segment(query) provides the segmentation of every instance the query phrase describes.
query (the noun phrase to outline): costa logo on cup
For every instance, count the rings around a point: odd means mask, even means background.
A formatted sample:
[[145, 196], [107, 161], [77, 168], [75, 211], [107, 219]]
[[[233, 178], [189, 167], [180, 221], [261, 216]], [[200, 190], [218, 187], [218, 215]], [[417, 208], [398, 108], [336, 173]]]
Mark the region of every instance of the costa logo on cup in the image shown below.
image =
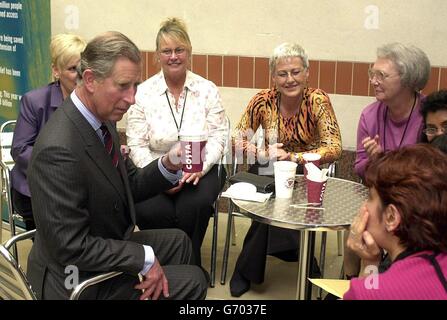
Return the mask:
[[295, 180], [294, 178], [287, 178], [289, 179], [285, 180], [284, 186], [289, 189], [293, 188]]
[[181, 146], [182, 152], [181, 159], [183, 167], [182, 171], [191, 173], [203, 171], [204, 150], [207, 140], [206, 134], [202, 132], [194, 134], [195, 133], [189, 133], [181, 132], [180, 135]]
[[186, 169], [191, 170], [192, 168], [192, 146], [190, 144], [186, 144], [188, 145], [185, 145], [185, 165]]

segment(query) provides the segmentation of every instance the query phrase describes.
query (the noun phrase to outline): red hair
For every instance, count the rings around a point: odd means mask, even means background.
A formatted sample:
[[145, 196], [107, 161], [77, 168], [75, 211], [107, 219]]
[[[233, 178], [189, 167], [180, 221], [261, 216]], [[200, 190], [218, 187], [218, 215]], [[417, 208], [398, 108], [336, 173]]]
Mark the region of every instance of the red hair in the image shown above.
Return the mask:
[[424, 250], [447, 251], [447, 156], [434, 147], [428, 144], [419, 144], [408, 146], [380, 155], [371, 161], [367, 168], [365, 176], [365, 182], [368, 187], [374, 187], [377, 191], [384, 206], [391, 204], [396, 206], [402, 217], [400, 225], [395, 231], [395, 235], [399, 238], [402, 245], [411, 250], [419, 251]]

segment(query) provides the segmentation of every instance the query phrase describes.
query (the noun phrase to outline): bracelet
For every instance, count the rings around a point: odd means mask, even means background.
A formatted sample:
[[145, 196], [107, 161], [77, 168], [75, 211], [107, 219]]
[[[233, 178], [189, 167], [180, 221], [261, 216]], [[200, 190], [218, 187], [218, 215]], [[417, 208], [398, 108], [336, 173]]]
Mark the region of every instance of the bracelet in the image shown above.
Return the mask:
[[299, 153], [294, 153], [294, 157], [295, 157], [297, 163], [301, 163], [303, 162], [302, 155], [301, 158]]

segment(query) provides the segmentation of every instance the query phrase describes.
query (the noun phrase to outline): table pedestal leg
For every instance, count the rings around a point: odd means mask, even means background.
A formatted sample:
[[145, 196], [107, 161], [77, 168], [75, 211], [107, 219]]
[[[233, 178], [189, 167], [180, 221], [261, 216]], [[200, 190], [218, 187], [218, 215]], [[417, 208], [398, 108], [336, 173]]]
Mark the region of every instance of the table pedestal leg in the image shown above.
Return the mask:
[[308, 260], [309, 231], [304, 229], [300, 233], [301, 240], [300, 241], [300, 247], [298, 269], [297, 289], [296, 298], [298, 300], [304, 300], [306, 295], [307, 270]]
[[313, 230], [309, 232], [308, 243], [308, 248], [306, 273], [306, 281], [304, 285], [306, 289], [306, 295], [305, 299], [310, 300], [312, 299], [312, 283], [309, 282], [311, 281], [307, 281], [307, 279], [311, 275], [313, 271], [317, 266], [314, 266], [315, 241], [316, 234]]

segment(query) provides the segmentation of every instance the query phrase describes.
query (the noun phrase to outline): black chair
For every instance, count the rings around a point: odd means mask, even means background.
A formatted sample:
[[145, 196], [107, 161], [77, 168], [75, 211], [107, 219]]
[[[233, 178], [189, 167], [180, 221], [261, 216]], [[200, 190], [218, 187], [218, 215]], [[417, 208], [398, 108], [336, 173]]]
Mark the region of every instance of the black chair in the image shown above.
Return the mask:
[[[211, 255], [210, 278], [210, 287], [214, 287], [215, 285], [216, 270], [217, 260], [217, 252], [218, 230], [218, 217], [219, 213], [218, 210], [218, 206], [222, 190], [221, 190], [217, 198], [214, 203], [213, 222], [213, 230], [211, 250]], [[231, 148], [231, 139], [229, 138], [231, 125], [228, 116], [226, 116], [226, 119], [228, 127], [228, 135], [223, 153], [218, 165], [218, 182], [226, 181], [227, 177], [224, 167], [227, 162], [226, 159]]]

